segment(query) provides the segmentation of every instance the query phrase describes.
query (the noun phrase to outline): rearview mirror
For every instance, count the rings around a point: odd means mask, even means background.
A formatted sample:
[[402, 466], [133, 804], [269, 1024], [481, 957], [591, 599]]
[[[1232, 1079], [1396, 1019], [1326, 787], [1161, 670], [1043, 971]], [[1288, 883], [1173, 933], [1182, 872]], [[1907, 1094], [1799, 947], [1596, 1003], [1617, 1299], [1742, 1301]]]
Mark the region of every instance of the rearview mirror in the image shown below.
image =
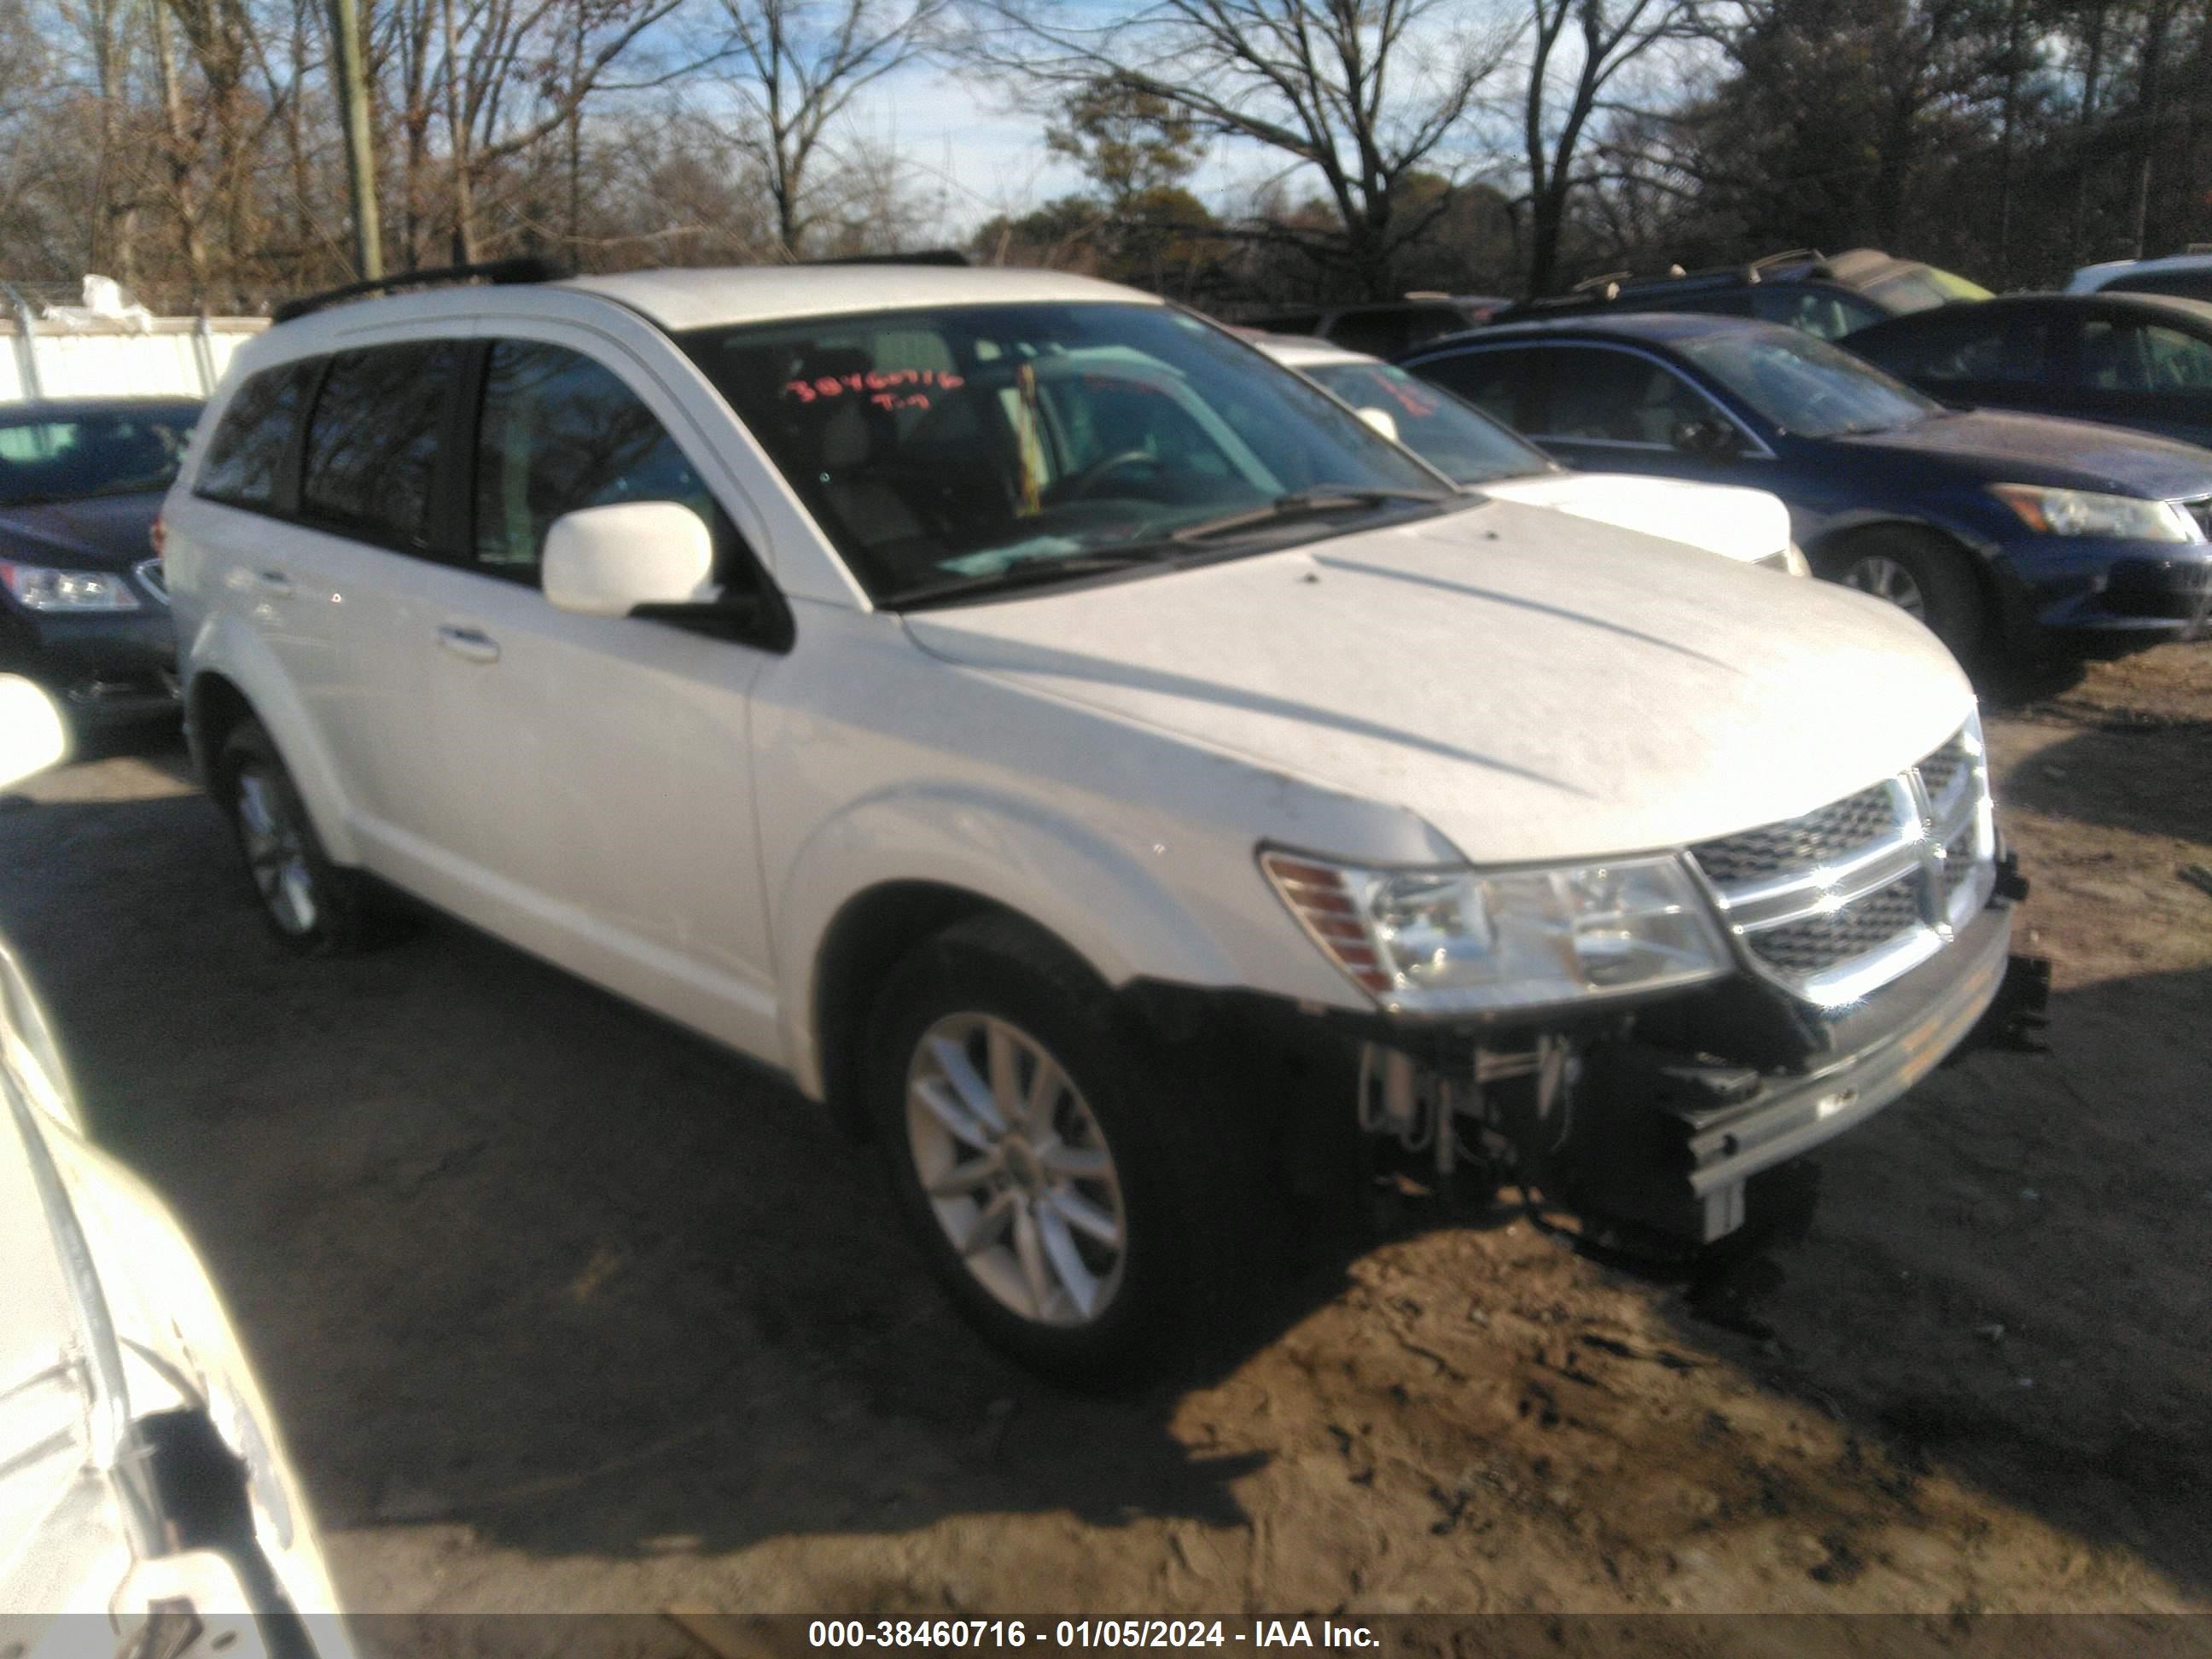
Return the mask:
[[1387, 439], [1395, 443], [1401, 441], [1399, 429], [1392, 413], [1382, 409], [1370, 406], [1359, 408], [1357, 412], [1361, 419]]
[[626, 617], [641, 607], [709, 605], [717, 598], [711, 532], [698, 514], [681, 504], [665, 501], [635, 501], [579, 509], [556, 519], [547, 532], [542, 562], [542, 586], [549, 601], [559, 609], [584, 615]]
[[41, 687], [28, 679], [12, 674], [0, 674], [0, 787], [7, 787], [58, 763], [65, 756], [69, 746], [67, 729], [58, 708]]

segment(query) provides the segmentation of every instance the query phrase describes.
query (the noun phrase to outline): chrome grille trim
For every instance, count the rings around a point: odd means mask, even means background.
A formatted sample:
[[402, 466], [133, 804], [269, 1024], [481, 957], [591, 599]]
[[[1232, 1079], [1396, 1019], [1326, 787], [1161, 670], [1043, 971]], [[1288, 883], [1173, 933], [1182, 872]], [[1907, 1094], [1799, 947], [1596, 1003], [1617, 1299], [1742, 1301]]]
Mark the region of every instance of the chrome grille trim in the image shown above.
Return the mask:
[[132, 568], [141, 586], [164, 605], [171, 602], [161, 559], [157, 556], [140, 562]]
[[2212, 541], [2212, 495], [2181, 501], [2178, 503], [2197, 525], [2200, 533], [2206, 540]]
[[1796, 995], [1826, 1007], [1855, 1001], [1933, 955], [1987, 902], [1995, 885], [1995, 832], [1978, 720], [1973, 720], [1908, 771], [1800, 817], [1693, 845], [1689, 848], [1749, 967]]

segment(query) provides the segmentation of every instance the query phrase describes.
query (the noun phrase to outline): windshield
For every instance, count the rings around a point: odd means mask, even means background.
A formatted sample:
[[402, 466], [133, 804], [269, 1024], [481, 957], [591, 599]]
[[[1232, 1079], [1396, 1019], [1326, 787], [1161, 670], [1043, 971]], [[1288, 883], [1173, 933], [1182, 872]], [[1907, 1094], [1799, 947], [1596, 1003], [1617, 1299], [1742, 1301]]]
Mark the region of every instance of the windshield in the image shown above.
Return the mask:
[[198, 412], [196, 406], [172, 405], [153, 410], [104, 411], [64, 417], [50, 416], [0, 422], [0, 506], [15, 506], [162, 490], [174, 479]]
[[[853, 314], [690, 333], [681, 343], [733, 406], [877, 602], [894, 604], [1026, 566], [1024, 576], [1078, 575], [1149, 550], [1182, 552], [1175, 533], [1236, 519], [1245, 540], [1277, 545], [1433, 507], [1450, 495], [1443, 482], [1304, 381], [1213, 327], [1162, 305], [1110, 304], [966, 306]], [[1303, 496], [1278, 516], [1256, 512]]]
[[1797, 332], [1753, 328], [1727, 331], [1677, 341], [1676, 348], [1784, 433], [1814, 438], [1882, 431], [1911, 424], [1941, 410], [1942, 406], [1842, 349]]
[[1393, 365], [1343, 361], [1308, 366], [1301, 371], [1363, 414], [1370, 409], [1389, 416], [1399, 441], [1457, 483], [1473, 484], [1556, 470], [1543, 454], [1470, 405]]

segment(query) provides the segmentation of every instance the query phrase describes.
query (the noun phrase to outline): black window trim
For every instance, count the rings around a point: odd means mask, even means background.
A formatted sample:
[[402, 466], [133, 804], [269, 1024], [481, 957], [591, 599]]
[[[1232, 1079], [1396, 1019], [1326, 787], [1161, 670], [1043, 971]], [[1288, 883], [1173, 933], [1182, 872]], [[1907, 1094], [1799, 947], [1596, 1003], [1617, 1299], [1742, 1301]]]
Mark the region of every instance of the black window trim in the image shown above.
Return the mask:
[[789, 602], [712, 483], [711, 468], [702, 467], [675, 431], [612, 364], [564, 340], [492, 332], [466, 343], [472, 348], [460, 379], [461, 397], [456, 400], [460, 438], [452, 452], [453, 499], [447, 506], [447, 526], [454, 538], [454, 567], [470, 574], [543, 593], [541, 559], [525, 574], [483, 563], [478, 556], [474, 525], [483, 409], [491, 352], [501, 343], [543, 345], [569, 352], [604, 369], [644, 405], [714, 499], [742, 567], [750, 572], [760, 602], [757, 607], [654, 607], [653, 613], [624, 619], [651, 622], [716, 636], [779, 655], [789, 653], [796, 640], [795, 620]]

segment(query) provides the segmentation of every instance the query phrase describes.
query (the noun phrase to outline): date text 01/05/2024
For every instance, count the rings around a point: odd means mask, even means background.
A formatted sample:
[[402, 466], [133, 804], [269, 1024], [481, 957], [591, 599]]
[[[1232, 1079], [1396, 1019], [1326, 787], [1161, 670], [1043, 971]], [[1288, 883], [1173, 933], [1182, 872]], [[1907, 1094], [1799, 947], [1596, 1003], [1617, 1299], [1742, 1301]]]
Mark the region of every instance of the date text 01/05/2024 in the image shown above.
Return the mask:
[[1059, 1648], [1220, 1648], [1234, 1645], [1258, 1648], [1308, 1647], [1361, 1649], [1380, 1646], [1379, 1638], [1366, 1626], [1322, 1620], [1168, 1620], [1132, 1618], [1043, 1620], [1018, 1619], [855, 1620], [812, 1620], [808, 1626], [808, 1644], [812, 1648], [1022, 1648], [1032, 1644]]

